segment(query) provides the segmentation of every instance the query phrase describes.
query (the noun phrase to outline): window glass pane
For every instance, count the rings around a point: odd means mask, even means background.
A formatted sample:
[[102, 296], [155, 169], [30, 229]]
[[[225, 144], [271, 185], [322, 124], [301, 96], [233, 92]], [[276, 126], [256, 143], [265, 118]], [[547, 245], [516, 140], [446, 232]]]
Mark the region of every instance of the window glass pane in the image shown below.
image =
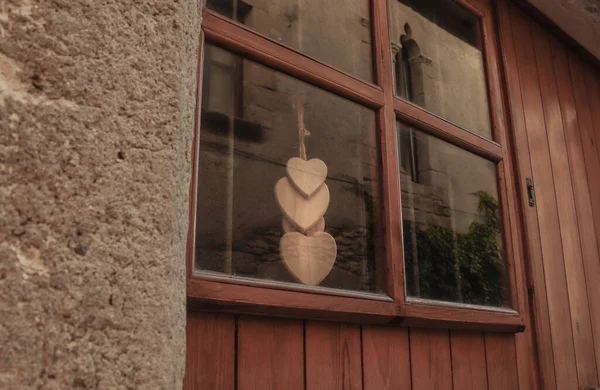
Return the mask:
[[503, 254], [502, 225], [500, 217], [496, 164], [460, 148], [399, 123], [399, 147], [402, 160], [408, 155], [406, 165], [400, 167], [406, 286], [408, 296], [445, 301], [504, 307], [509, 306]]
[[489, 113], [480, 21], [477, 17], [451, 0], [390, 0], [390, 30], [396, 94], [462, 127], [488, 138], [492, 137]]
[[[375, 113], [371, 110], [208, 44], [204, 58], [198, 185], [196, 239], [196, 268], [202, 270], [246, 277], [364, 291], [378, 292], [376, 265], [378, 240], [379, 172]], [[291, 158], [301, 156], [302, 138], [308, 160], [319, 159], [324, 163], [299, 161], [295, 170], [285, 166]], [[285, 236], [292, 237], [287, 243], [291, 255], [283, 254], [280, 245]], [[299, 127], [301, 122], [311, 136], [299, 137]], [[324, 166], [328, 169], [324, 183], [318, 180]], [[307, 182], [315, 182], [313, 190], [308, 189]], [[310, 273], [310, 278], [298, 276], [304, 272]], [[325, 186], [330, 196], [324, 196]]]
[[373, 82], [371, 29], [369, 0], [329, 0], [325, 3], [321, 0], [207, 0], [207, 8], [240, 22], [258, 32], [363, 79]]

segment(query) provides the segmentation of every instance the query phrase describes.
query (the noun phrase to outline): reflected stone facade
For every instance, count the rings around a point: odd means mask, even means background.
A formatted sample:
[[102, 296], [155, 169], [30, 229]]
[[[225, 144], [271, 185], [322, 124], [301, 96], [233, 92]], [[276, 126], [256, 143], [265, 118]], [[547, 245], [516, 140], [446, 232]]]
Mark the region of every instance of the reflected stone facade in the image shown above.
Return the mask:
[[[344, 266], [342, 250], [332, 272], [351, 272], [352, 276], [324, 282], [326, 286], [377, 291], [374, 252], [380, 243], [375, 228], [380, 207], [375, 113], [262, 66], [210, 45], [206, 48], [199, 169], [199, 188], [196, 250], [198, 265], [201, 269], [283, 281], [292, 281], [278, 258], [278, 237], [282, 236], [281, 215], [274, 198], [273, 187], [278, 178], [284, 175], [287, 159], [298, 156], [297, 115], [298, 105], [304, 102], [306, 127], [311, 134], [307, 141], [308, 158], [321, 158], [329, 167], [328, 185], [331, 193], [331, 203], [325, 216], [326, 230], [335, 236], [337, 232], [364, 232], [352, 240], [360, 243], [351, 260]], [[489, 136], [491, 132], [482, 53], [399, 2], [393, 2], [391, 28], [393, 46], [400, 48], [407, 43], [407, 24], [411, 26], [410, 39], [418, 45], [420, 56], [408, 59], [415, 70], [412, 75], [420, 89], [414, 91], [422, 106], [473, 131]], [[311, 6], [311, 1], [291, 4], [287, 2], [248, 0], [238, 19], [249, 27], [305, 52], [318, 59], [336, 64], [352, 74], [370, 80], [372, 71], [370, 25], [362, 13], [367, 1], [356, 1], [356, 7], [344, 7], [343, 13]], [[472, 221], [479, 218], [477, 191], [484, 191], [497, 196], [496, 172], [493, 166], [479, 164], [480, 157], [459, 153], [444, 142], [430, 138], [418, 145], [416, 182], [400, 168], [403, 202], [403, 218], [422, 224], [437, 224], [466, 232]], [[258, 254], [247, 243], [269, 247], [268, 251]], [[324, 14], [335, 18], [336, 22], [323, 23]], [[328, 43], [339, 41], [339, 45], [322, 44], [322, 36]], [[269, 231], [268, 238], [259, 238]], [[341, 247], [347, 246], [336, 239]]]

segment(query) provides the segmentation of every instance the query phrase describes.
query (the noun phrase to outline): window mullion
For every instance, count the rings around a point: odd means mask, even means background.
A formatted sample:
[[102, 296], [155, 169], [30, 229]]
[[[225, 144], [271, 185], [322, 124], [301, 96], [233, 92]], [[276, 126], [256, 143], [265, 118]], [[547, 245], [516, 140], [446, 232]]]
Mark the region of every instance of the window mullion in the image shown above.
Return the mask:
[[403, 254], [403, 246], [401, 226], [401, 204], [399, 183], [398, 164], [399, 160], [395, 126], [393, 73], [390, 46], [387, 0], [373, 0], [373, 5], [374, 40], [376, 79], [384, 92], [384, 107], [380, 110], [379, 117], [380, 141], [382, 156], [382, 216], [384, 220], [385, 230], [383, 238], [384, 245], [387, 293], [400, 305], [404, 303], [405, 297]]

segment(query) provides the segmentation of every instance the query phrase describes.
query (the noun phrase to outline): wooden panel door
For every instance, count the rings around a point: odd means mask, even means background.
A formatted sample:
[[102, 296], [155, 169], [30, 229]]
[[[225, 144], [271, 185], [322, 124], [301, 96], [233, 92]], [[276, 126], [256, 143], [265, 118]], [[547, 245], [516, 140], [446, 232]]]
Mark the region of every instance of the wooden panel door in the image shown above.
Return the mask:
[[509, 90], [509, 101], [522, 187], [525, 188], [524, 177], [533, 178], [536, 203], [529, 207], [527, 196], [523, 200], [528, 243], [531, 302], [536, 326], [542, 388], [547, 389], [587, 389], [598, 387], [599, 361], [598, 342], [600, 336], [598, 300], [600, 296], [597, 279], [600, 274], [600, 261], [598, 253], [598, 219], [594, 205], [600, 197], [596, 188], [599, 177], [589, 173], [598, 171], [598, 149], [594, 147], [593, 139], [597, 134], [593, 120], [599, 120], [600, 111], [592, 108], [598, 95], [596, 89], [598, 74], [580, 63], [579, 59], [546, 30], [507, 2], [501, 2], [500, 18], [503, 53]]

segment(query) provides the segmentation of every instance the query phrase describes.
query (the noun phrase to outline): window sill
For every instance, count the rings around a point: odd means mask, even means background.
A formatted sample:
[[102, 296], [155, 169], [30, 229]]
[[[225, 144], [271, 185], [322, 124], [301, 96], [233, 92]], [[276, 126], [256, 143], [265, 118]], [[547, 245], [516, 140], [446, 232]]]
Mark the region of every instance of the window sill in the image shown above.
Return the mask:
[[188, 306], [190, 310], [212, 311], [303, 319], [338, 321], [366, 324], [398, 324], [404, 327], [416, 327], [515, 333], [524, 331], [525, 327], [522, 317], [512, 309], [498, 308], [442, 302], [411, 298], [400, 308], [394, 300], [386, 295], [339, 290], [230, 277], [204, 273], [191, 276], [187, 282]]
[[289, 286], [285, 284], [203, 274], [190, 277], [187, 282], [188, 308], [195, 310], [206, 310], [230, 312], [244, 314], [265, 315], [291, 318], [342, 321], [358, 323], [383, 324], [391, 322], [401, 312], [393, 299], [385, 295], [370, 293], [351, 292], [304, 286]]
[[403, 326], [452, 329], [461, 330], [490, 331], [515, 333], [524, 331], [525, 325], [522, 317], [517, 311], [510, 309], [458, 304], [411, 298], [407, 298], [407, 301], [402, 310], [402, 315], [399, 321]]

